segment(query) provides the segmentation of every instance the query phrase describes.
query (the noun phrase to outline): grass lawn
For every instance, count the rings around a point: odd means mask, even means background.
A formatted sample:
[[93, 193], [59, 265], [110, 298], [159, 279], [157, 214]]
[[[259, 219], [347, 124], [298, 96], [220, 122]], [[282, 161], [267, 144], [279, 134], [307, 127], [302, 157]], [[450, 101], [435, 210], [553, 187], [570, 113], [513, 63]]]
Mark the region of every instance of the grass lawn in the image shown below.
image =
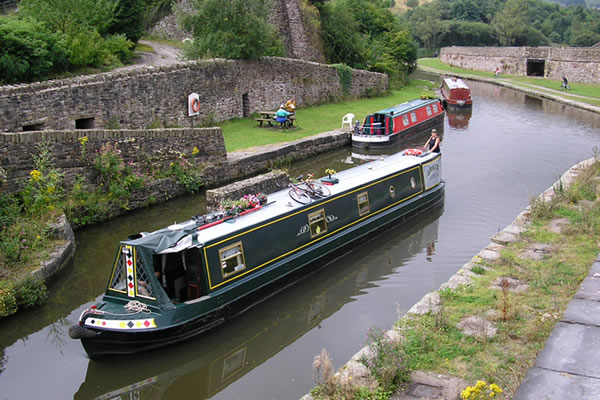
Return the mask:
[[[581, 83], [569, 83], [571, 90], [558, 93], [554, 90], [560, 90], [561, 83], [560, 80], [550, 79], [538, 77], [529, 77], [517, 75], [502, 75], [501, 79], [510, 79], [510, 83], [522, 87], [537, 90], [546, 93], [560, 96], [571, 100], [578, 101], [597, 106], [600, 106], [600, 91], [598, 85]], [[489, 78], [493, 78], [493, 71], [483, 71], [458, 68], [442, 62], [437, 58], [423, 58], [418, 60], [418, 64], [422, 66], [436, 69], [442, 71], [447, 71], [451, 74], [463, 74], [472, 75]], [[583, 96], [591, 98], [589, 99], [581, 98], [576, 96]]]
[[304, 108], [299, 108], [296, 112], [298, 127], [287, 130], [282, 130], [277, 127], [271, 128], [260, 128], [254, 117], [230, 120], [220, 124], [223, 130], [227, 152], [274, 143], [285, 142], [340, 128], [342, 117], [348, 113], [353, 113], [356, 119], [362, 121], [366, 115], [419, 97], [427, 88], [431, 88], [431, 83], [429, 82], [415, 80], [410, 82], [405, 88], [391, 92], [385, 96], [363, 99], [342, 101], [342, 102]]

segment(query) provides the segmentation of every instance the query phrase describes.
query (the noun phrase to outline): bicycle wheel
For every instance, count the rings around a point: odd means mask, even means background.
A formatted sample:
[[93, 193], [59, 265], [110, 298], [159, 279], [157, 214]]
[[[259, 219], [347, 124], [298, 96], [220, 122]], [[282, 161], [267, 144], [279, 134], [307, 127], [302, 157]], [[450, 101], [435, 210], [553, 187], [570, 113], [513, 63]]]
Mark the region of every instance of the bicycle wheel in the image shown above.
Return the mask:
[[291, 198], [297, 202], [303, 204], [307, 204], [311, 202], [311, 199], [309, 195], [300, 189], [293, 187], [289, 190], [288, 194]]
[[308, 184], [308, 185], [314, 194], [319, 197], [327, 197], [331, 194], [330, 190], [327, 186], [317, 182], [312, 182]]

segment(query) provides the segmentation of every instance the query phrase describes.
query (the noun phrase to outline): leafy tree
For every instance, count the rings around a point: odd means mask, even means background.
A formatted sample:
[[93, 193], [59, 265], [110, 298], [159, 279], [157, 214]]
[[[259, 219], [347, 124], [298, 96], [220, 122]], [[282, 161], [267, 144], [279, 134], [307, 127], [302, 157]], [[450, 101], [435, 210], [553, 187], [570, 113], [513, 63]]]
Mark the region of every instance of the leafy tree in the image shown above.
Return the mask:
[[362, 37], [359, 30], [360, 26], [359, 22], [353, 16], [350, 9], [345, 3], [341, 2], [331, 3], [323, 3], [320, 10], [322, 25], [322, 36], [325, 48], [325, 55], [328, 61], [332, 63], [343, 63], [356, 68], [364, 67], [365, 63], [364, 55], [367, 41], [365, 37]]
[[600, 34], [587, 30], [578, 32], [577, 34], [572, 35], [569, 45], [576, 47], [588, 47], [600, 42]]
[[57, 35], [47, 32], [41, 24], [32, 20], [19, 20], [8, 17], [0, 17], [0, 82], [5, 83], [40, 80], [45, 78], [51, 74], [65, 71], [68, 67], [68, 53], [64, 41]]
[[117, 0], [113, 12], [111, 21], [106, 31], [111, 34], [124, 34], [131, 42], [136, 43], [142, 35], [144, 31], [144, 20], [145, 8], [143, 0]]
[[112, 19], [112, 3], [108, 0], [20, 0], [19, 5], [20, 13], [26, 16], [30, 16], [43, 23], [50, 32], [59, 32], [63, 34], [68, 34], [85, 30], [96, 30], [102, 33], [106, 32], [108, 25]]
[[523, 45], [526, 38], [528, 25], [528, 15], [527, 0], [508, 0], [502, 10], [497, 14], [492, 22], [492, 25], [495, 29], [498, 35], [500, 44], [503, 46], [518, 46]]
[[462, 46], [494, 46], [498, 44], [494, 29], [490, 25], [479, 22], [455, 21], [443, 21], [446, 27], [440, 38], [439, 46], [446, 46], [458, 45]]
[[194, 40], [183, 50], [188, 58], [223, 57], [233, 59], [256, 59], [262, 56], [277, 55], [283, 55], [283, 46], [276, 33], [276, 28], [267, 23], [270, 2], [266, 0], [194, 0], [194, 5], [198, 11], [195, 15], [186, 14], [181, 16], [182, 21], [185, 29], [192, 32]]

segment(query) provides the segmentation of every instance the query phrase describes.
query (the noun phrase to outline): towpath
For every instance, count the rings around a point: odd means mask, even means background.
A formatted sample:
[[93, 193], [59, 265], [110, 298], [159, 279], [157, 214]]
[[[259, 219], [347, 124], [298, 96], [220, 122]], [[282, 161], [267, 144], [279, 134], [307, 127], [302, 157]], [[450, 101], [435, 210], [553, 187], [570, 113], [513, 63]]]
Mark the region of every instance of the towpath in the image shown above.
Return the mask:
[[582, 283], [579, 290], [569, 304], [564, 314], [553, 330], [543, 349], [539, 354], [534, 365], [528, 372], [524, 380], [512, 400], [538, 400], [542, 399], [563, 400], [577, 399], [582, 400], [598, 399], [600, 391], [600, 370], [597, 365], [600, 357], [600, 255], [599, 253], [588, 275]]
[[154, 50], [152, 52], [146, 51], [136, 51], [136, 57], [134, 64], [119, 68], [116, 70], [129, 70], [147, 66], [159, 66], [170, 65], [185, 61], [182, 57], [182, 49], [160, 42], [145, 40], [140, 40], [139, 43], [150, 47]]

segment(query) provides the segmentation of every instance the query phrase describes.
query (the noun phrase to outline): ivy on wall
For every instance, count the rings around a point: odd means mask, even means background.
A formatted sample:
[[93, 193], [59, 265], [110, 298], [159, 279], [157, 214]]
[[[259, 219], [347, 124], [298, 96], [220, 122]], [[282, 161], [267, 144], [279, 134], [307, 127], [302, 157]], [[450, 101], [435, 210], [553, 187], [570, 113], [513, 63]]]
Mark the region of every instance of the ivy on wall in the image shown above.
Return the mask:
[[345, 64], [333, 64], [332, 67], [336, 69], [339, 79], [344, 95], [348, 96], [351, 92], [353, 75], [352, 68]]

